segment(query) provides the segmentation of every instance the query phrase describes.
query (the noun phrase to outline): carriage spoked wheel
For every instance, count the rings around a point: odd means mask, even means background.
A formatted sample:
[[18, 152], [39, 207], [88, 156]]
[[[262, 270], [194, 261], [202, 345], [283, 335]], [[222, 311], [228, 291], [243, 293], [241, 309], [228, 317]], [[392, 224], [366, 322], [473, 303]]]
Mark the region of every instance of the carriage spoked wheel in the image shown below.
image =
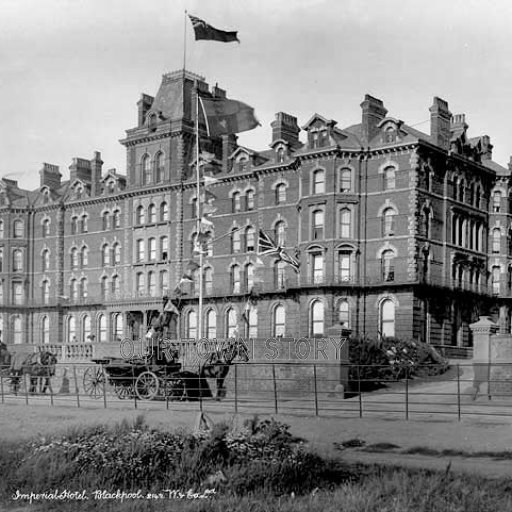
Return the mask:
[[152, 400], [157, 396], [159, 391], [160, 385], [159, 379], [156, 374], [150, 371], [143, 371], [137, 378], [135, 384], [135, 390], [137, 395], [139, 399], [143, 400], [144, 399]]
[[93, 398], [98, 399], [103, 395], [103, 388], [105, 383], [105, 379], [102, 367], [89, 367], [84, 371], [83, 382], [83, 387], [86, 394]]
[[129, 399], [133, 398], [134, 394], [134, 388], [132, 384], [128, 385], [116, 384], [114, 387], [114, 391], [116, 395], [119, 399]]

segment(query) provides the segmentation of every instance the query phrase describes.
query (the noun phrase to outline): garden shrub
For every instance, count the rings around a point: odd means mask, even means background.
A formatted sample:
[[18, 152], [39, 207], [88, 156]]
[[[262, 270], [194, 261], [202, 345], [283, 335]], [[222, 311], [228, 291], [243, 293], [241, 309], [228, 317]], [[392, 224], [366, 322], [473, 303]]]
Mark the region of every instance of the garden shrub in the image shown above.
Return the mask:
[[442, 356], [430, 345], [419, 341], [403, 340], [392, 338], [385, 338], [379, 341], [363, 338], [354, 338], [349, 341], [349, 361], [351, 365], [349, 375], [352, 388], [360, 386], [362, 390], [376, 388], [385, 383], [407, 378], [438, 375], [444, 373], [448, 368], [448, 361]]

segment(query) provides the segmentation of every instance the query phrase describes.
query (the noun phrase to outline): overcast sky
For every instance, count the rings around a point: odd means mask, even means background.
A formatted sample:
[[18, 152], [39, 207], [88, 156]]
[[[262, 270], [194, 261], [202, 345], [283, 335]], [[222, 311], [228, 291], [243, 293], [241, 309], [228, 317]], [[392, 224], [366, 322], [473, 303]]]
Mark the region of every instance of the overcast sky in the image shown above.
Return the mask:
[[337, 121], [340, 128], [360, 121], [360, 104], [366, 92], [382, 99], [390, 114], [428, 133], [429, 108], [435, 95], [447, 99], [452, 113], [466, 113], [470, 136], [489, 134], [494, 145], [494, 159], [505, 166], [512, 151], [509, 123], [512, 118], [512, 29], [512, 2], [500, 0], [237, 0], [0, 0], [0, 175], [18, 179], [22, 187], [37, 188], [42, 161], [57, 164], [67, 180], [72, 156], [91, 158], [95, 150], [101, 151], [106, 169], [114, 168], [125, 174], [125, 151], [118, 141], [136, 123], [136, 104], [142, 92], [155, 95], [163, 73], [183, 68], [184, 9], [222, 30], [238, 30], [241, 43], [194, 42], [190, 21], [186, 27], [187, 68], [226, 89], [229, 96], [253, 105], [263, 126], [241, 135], [240, 142], [256, 149], [267, 149], [271, 134], [269, 124], [279, 110], [298, 116], [301, 126], [316, 112]]

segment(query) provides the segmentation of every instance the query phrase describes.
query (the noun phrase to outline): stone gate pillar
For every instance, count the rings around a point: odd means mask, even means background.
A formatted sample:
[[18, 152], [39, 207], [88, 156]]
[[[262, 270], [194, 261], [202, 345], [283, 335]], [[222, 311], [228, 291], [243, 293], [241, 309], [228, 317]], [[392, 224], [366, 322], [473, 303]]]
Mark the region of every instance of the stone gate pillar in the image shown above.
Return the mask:
[[491, 396], [490, 384], [492, 356], [491, 337], [496, 334], [499, 328], [498, 324], [494, 323], [488, 316], [481, 316], [479, 320], [469, 326], [473, 335], [473, 361], [474, 377], [472, 391], [474, 400], [479, 396], [487, 396], [490, 400]]

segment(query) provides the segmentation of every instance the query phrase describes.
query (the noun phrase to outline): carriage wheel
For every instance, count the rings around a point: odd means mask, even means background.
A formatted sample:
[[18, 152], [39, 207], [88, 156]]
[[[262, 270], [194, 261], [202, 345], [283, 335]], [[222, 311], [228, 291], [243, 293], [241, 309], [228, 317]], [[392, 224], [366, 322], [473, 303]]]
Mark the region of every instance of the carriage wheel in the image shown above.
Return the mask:
[[116, 384], [114, 388], [114, 391], [116, 395], [119, 399], [128, 399], [133, 398], [134, 393], [133, 384], [127, 385]]
[[139, 399], [146, 399], [151, 400], [155, 398], [158, 394], [160, 385], [158, 377], [154, 373], [150, 371], [145, 371], [138, 376], [135, 385], [135, 390], [137, 395]]
[[103, 388], [105, 381], [103, 370], [101, 367], [89, 367], [84, 371], [83, 382], [83, 387], [86, 394], [93, 398], [98, 399], [103, 395]]

